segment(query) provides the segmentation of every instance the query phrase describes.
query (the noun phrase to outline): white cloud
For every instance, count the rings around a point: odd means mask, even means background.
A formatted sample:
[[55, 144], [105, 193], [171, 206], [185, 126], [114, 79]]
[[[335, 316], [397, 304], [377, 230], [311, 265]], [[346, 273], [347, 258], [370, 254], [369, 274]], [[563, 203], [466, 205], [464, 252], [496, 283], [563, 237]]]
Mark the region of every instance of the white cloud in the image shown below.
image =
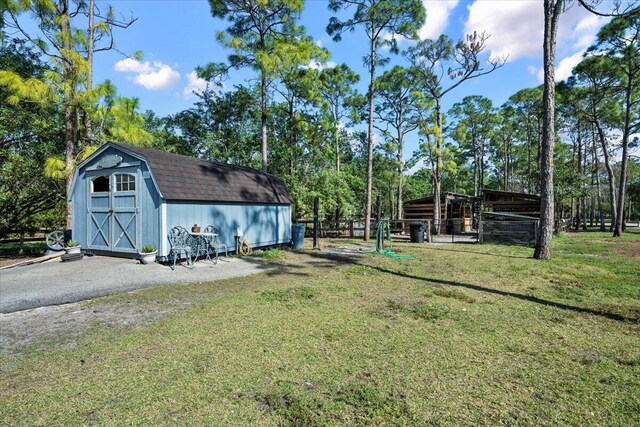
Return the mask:
[[582, 60], [582, 56], [584, 53], [584, 51], [579, 51], [571, 55], [566, 57], [561, 60], [557, 66], [555, 72], [555, 80], [558, 81], [564, 80], [571, 76], [573, 68]]
[[536, 75], [538, 72], [538, 68], [533, 65], [529, 65], [527, 68], [528, 73], [532, 75]]
[[208, 82], [204, 79], [198, 77], [196, 71], [191, 71], [187, 76], [187, 86], [184, 88], [183, 93], [185, 98], [189, 98], [197, 94], [202, 94], [208, 87]]
[[151, 90], [160, 90], [169, 88], [180, 82], [180, 73], [174, 70], [168, 65], [158, 61], [151, 62], [147, 61], [142, 62], [132, 58], [127, 58], [117, 62], [114, 66], [114, 70], [120, 72], [126, 72], [135, 74], [133, 81], [137, 84]]
[[127, 58], [117, 62], [114, 67], [115, 71], [121, 72], [125, 72], [142, 73], [151, 71], [151, 67], [148, 61], [144, 62], [144, 63], [132, 58]]
[[606, 18], [595, 15], [590, 15], [578, 21], [578, 22], [573, 29], [573, 33], [575, 34], [575, 48], [580, 49], [586, 49], [594, 42], [598, 31], [606, 22]]
[[320, 39], [316, 40], [315, 41], [316, 46], [320, 47], [321, 49], [323, 46], [323, 41]]
[[[572, 71], [575, 66], [582, 60], [582, 56], [585, 51], [583, 50], [575, 53], [562, 59], [556, 66], [555, 71], [555, 81], [561, 81], [566, 79], [572, 75]], [[544, 79], [544, 68], [537, 69], [537, 78], [539, 83], [543, 83]], [[531, 71], [532, 68], [535, 69], [532, 65], [527, 68]]]
[[337, 63], [333, 61], [329, 61], [325, 63], [324, 64], [319, 61], [315, 60], [311, 60], [305, 67], [306, 68], [314, 70], [322, 70], [328, 68], [333, 68], [337, 66]]
[[514, 60], [520, 57], [533, 56], [537, 57], [542, 52], [543, 22], [542, 3], [537, 1], [476, 1], [468, 7], [469, 16], [465, 26], [465, 33], [484, 32], [492, 36], [486, 42], [492, 58], [504, 57], [508, 56], [510, 61]]
[[425, 23], [420, 29], [418, 33], [420, 39], [437, 39], [444, 31], [448, 23], [451, 11], [458, 5], [459, 0], [422, 0], [424, 6], [427, 14]]
[[[395, 34], [390, 32], [384, 31], [381, 35], [382, 40], [386, 42], [389, 42], [393, 40], [399, 45], [400, 44], [407, 40], [403, 35]], [[388, 51], [390, 50], [390, 46], [386, 43], [381, 46], [382, 51]]]
[[[465, 24], [465, 33], [485, 31], [492, 36], [487, 40], [487, 46], [493, 58], [508, 56], [508, 60], [512, 61], [522, 57], [542, 58], [542, 51], [544, 28], [543, 3], [537, 0], [500, 1], [492, 0], [477, 0], [468, 7], [469, 16]], [[593, 15], [575, 2], [571, 8], [562, 14], [559, 24], [557, 40], [557, 54], [567, 57], [572, 56], [578, 51], [582, 51], [592, 43], [600, 27], [605, 23], [606, 19]]]

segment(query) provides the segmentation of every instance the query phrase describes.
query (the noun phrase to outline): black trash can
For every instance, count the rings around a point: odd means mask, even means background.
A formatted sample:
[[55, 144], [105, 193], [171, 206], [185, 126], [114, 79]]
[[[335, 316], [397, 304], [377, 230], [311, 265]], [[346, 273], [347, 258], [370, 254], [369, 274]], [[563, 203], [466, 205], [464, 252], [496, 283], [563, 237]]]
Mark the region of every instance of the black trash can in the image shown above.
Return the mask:
[[65, 246], [71, 239], [72, 241], [72, 229], [65, 229], [64, 232], [63, 231]]
[[424, 243], [424, 234], [426, 229], [426, 225], [421, 222], [414, 222], [410, 224], [410, 241], [413, 243]]
[[292, 236], [293, 248], [297, 250], [303, 249], [304, 245], [305, 228], [305, 224], [292, 224]]

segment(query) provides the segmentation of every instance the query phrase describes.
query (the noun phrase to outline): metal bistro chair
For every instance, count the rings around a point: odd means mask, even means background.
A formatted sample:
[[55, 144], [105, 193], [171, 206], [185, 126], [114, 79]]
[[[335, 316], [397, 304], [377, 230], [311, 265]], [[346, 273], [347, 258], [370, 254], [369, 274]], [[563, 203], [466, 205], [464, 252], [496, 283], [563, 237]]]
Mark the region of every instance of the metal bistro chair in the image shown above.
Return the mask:
[[224, 250], [225, 256], [228, 256], [228, 249], [226, 244], [219, 241], [218, 242], [219, 230], [212, 225], [208, 225], [204, 230], [205, 233], [213, 233], [216, 235], [209, 238], [208, 242], [209, 248], [213, 249], [215, 254], [214, 261], [216, 264], [219, 258], [219, 254]]
[[180, 226], [175, 226], [169, 231], [168, 237], [171, 247], [169, 258], [173, 255], [173, 264], [170, 269], [175, 270], [176, 261], [181, 252], [184, 252], [187, 259], [187, 264], [190, 268], [194, 268], [194, 264], [192, 258], [191, 259], [192, 251], [191, 236], [185, 228]]

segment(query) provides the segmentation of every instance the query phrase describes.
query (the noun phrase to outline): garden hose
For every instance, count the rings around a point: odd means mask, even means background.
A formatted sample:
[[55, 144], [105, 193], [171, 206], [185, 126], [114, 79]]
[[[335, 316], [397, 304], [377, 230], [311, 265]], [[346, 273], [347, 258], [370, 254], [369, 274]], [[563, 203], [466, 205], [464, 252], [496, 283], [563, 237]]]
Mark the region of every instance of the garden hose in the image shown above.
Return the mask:
[[252, 250], [251, 246], [249, 242], [245, 237], [240, 243], [239, 246], [239, 253], [243, 256], [251, 255], [252, 254]]
[[[392, 249], [392, 243], [390, 227], [388, 220], [383, 220], [378, 222], [376, 230], [376, 248], [375, 252], [391, 257], [395, 259], [401, 259], [414, 260], [415, 256], [396, 254]], [[388, 243], [386, 249], [384, 244], [385, 236], [385, 232], [388, 237]]]

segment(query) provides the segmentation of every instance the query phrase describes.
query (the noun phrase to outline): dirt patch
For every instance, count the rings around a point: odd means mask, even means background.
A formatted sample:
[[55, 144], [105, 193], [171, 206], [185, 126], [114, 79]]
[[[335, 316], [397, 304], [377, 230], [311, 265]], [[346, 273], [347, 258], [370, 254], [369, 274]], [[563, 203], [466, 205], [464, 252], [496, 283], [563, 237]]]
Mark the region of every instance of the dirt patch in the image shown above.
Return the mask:
[[626, 241], [622, 242], [618, 240], [607, 240], [608, 243], [616, 243], [610, 249], [611, 252], [622, 255], [636, 258], [640, 258], [640, 241]]
[[100, 302], [90, 301], [43, 307], [6, 314], [0, 314], [0, 356], [11, 357], [18, 356], [24, 352], [36, 351], [54, 348], [68, 348], [75, 347], [79, 338], [94, 327], [128, 327], [147, 324], [157, 320], [163, 316], [191, 306], [201, 298], [191, 300], [176, 301], [161, 303], [157, 301], [144, 301], [129, 299], [117, 302], [111, 301]]

